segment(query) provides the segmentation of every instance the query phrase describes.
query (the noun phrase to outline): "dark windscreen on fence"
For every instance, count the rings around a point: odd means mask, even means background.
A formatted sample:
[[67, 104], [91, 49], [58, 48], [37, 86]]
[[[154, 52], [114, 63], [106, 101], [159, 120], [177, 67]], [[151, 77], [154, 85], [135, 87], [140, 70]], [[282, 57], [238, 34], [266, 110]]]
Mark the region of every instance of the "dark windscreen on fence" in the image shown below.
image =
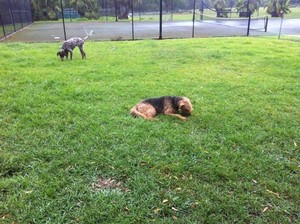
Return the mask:
[[30, 0], [0, 0], [0, 28], [1, 26], [0, 35], [0, 39], [15, 32], [20, 29], [32, 23], [32, 16], [31, 11]]

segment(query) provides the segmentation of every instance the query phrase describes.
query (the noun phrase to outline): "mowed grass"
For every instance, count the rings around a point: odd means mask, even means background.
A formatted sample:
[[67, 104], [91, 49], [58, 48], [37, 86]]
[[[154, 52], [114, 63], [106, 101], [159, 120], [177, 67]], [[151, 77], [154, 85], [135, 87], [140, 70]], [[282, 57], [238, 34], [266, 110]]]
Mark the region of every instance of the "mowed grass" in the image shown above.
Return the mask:
[[[81, 60], [79, 50], [75, 49], [73, 61], [61, 61], [55, 55], [61, 44], [39, 43], [35, 44], [13, 43], [0, 45], [0, 88], [1, 94], [0, 111], [0, 217], [1, 223], [295, 223], [300, 221], [300, 159], [299, 155], [300, 135], [300, 43], [267, 38], [209, 38], [154, 41], [156, 40], [117, 42], [86, 42], [87, 60]], [[175, 118], [161, 115], [158, 121], [149, 121], [131, 117], [128, 110], [142, 99], [164, 95], [180, 95], [189, 97], [194, 105], [193, 115], [185, 122]]]

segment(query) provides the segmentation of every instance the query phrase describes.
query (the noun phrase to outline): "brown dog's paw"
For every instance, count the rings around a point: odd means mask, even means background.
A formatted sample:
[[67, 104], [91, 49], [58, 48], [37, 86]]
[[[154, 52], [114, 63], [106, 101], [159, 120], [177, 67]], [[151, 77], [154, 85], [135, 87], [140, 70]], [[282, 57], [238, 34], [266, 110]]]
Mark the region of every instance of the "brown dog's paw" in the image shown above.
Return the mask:
[[186, 117], [182, 117], [180, 118], [182, 121], [186, 121], [188, 119]]

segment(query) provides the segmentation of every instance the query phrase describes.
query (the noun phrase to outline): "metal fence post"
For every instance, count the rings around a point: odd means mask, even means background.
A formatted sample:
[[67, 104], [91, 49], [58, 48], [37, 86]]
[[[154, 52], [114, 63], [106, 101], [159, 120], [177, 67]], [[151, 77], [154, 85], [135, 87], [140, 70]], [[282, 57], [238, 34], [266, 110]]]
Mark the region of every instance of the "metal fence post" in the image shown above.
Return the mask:
[[22, 14], [19, 3], [18, 5], [18, 9], [21, 22], [22, 29], [24, 26], [23, 21]]
[[265, 32], [267, 32], [268, 24], [268, 16], [266, 16], [265, 19], [265, 24], [264, 29], [265, 27]]
[[171, 21], [173, 21], [173, 16], [174, 4], [174, 0], [172, 0], [171, 3]]
[[134, 17], [133, 13], [134, 15], [133, 6], [133, 0], [131, 0], [131, 13], [132, 27], [132, 40], [136, 39], [134, 37], [134, 22], [133, 15]]
[[108, 22], [108, 13], [107, 0], [105, 0], [105, 5], [106, 11], [105, 9], [106, 17], [106, 22]]
[[249, 8], [250, 1], [248, 0], [247, 1], [247, 6], [248, 20], [247, 35], [248, 36], [249, 36], [250, 28], [251, 14], [251, 12]]
[[279, 29], [278, 39], [280, 39], [281, 35], [282, 27], [284, 15], [283, 13], [281, 16], [280, 28]]
[[160, 10], [159, 14], [160, 12], [159, 17], [159, 39], [162, 39], [162, 7], [163, 3], [162, 5], [162, 0], [160, 0]]
[[10, 0], [8, 0], [8, 3], [10, 11], [11, 20], [14, 28], [14, 32], [16, 32], [15, 21], [14, 23], [14, 18], [11, 5]]
[[28, 20], [28, 24], [30, 24], [33, 23], [32, 12], [31, 14], [32, 10], [31, 9], [31, 5], [30, 0], [27, 1], [28, 8], [27, 9], [27, 13], [29, 13], [30, 17], [30, 23], [29, 22]]
[[194, 0], [193, 5], [193, 19], [192, 34], [192, 38], [194, 38], [195, 23], [195, 14], [196, 0]]
[[64, 14], [62, 0], [60, 0], [61, 7], [62, 19], [63, 25], [64, 35], [65, 41], [67, 39], [66, 34], [65, 23], [64, 18]]
[[201, 22], [203, 19], [204, 8], [204, 4], [203, 0], [201, 0], [200, 7], [200, 18]]
[[2, 28], [4, 37], [6, 37], [5, 29], [4, 26], [1, 14], [0, 15], [0, 21]]
[[114, 0], [115, 8], [115, 20], [117, 23], [118, 19], [118, 11], [117, 0]]

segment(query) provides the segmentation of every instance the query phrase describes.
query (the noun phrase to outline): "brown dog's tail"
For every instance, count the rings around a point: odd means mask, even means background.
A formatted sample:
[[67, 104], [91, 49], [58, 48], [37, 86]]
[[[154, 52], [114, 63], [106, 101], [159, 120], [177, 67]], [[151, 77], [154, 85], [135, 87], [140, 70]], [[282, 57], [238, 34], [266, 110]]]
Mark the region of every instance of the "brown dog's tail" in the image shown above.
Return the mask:
[[140, 113], [137, 109], [137, 106], [135, 106], [130, 110], [130, 114], [134, 117], [141, 117], [145, 119], [147, 119], [147, 118], [144, 114]]

